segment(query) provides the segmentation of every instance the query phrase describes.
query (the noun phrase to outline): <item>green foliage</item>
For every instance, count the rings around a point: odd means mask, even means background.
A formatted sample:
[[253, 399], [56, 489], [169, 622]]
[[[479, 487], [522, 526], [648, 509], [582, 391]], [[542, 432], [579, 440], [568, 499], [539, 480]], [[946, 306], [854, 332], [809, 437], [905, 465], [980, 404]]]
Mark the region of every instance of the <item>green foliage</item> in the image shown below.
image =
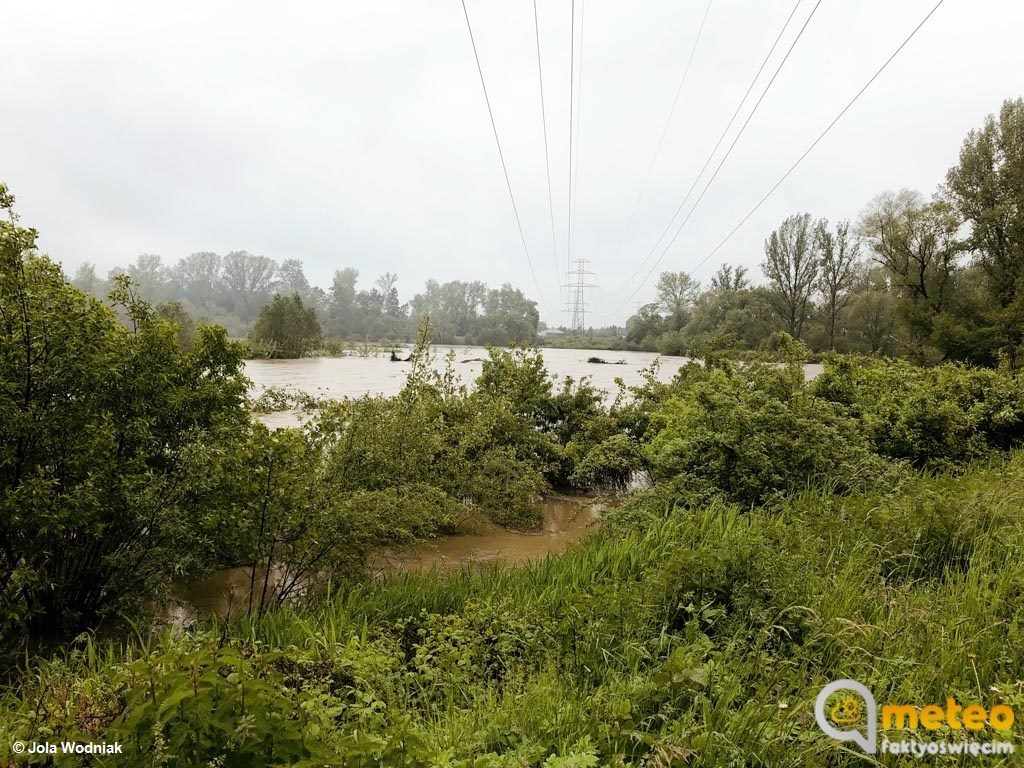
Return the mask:
[[[1012, 98], [965, 138], [957, 164], [950, 169], [937, 195], [930, 199], [912, 189], [882, 193], [867, 204], [855, 229], [840, 221], [834, 231], [804, 212], [789, 216], [766, 238], [762, 269], [769, 285], [754, 288], [724, 264], [709, 290], [681, 301], [663, 300], [661, 287], [672, 287], [680, 276], [671, 272], [661, 273], [658, 302], [644, 305], [627, 322], [629, 344], [661, 354], [699, 356], [707, 349], [761, 350], [773, 331], [782, 330], [807, 341], [814, 350], [899, 355], [927, 365], [952, 360], [1019, 371], [1024, 365], [1024, 176], [1024, 98]], [[682, 299], [683, 291], [669, 292]]]
[[321, 339], [321, 329], [314, 308], [304, 306], [302, 299], [297, 293], [287, 297], [275, 295], [271, 302], [262, 308], [256, 321], [249, 334], [253, 341], [266, 346], [267, 357], [301, 358], [305, 352], [318, 345]]
[[740, 504], [762, 504], [777, 495], [791, 493], [809, 485], [833, 484], [836, 489], [847, 490], [868, 486], [886, 473], [885, 462], [873, 455], [859, 425], [841, 407], [813, 395], [806, 386], [801, 365], [795, 361], [781, 367], [757, 364], [742, 366], [722, 362], [715, 366], [692, 363], [683, 368], [672, 385], [670, 397], [655, 415], [661, 428], [646, 449], [653, 479], [672, 483], [689, 497], [698, 499], [719, 493]]
[[171, 322], [177, 328], [178, 344], [184, 349], [190, 349], [195, 340], [197, 329], [195, 320], [191, 317], [179, 301], [171, 301], [158, 304], [154, 307], [154, 313], [157, 317]]
[[[0, 701], [0, 739], [11, 740], [120, 740], [125, 751], [116, 764], [321, 765], [569, 766], [573, 765], [854, 766], [864, 761], [817, 730], [810, 712], [823, 684], [847, 676], [863, 681], [882, 701], [974, 701], [1024, 706], [1016, 681], [1024, 678], [1024, 658], [1013, 652], [1024, 638], [1019, 602], [1024, 587], [1019, 510], [1024, 500], [1024, 455], [961, 474], [919, 478], [894, 491], [838, 496], [817, 489], [791, 498], [773, 509], [746, 510], [718, 502], [702, 510], [661, 509], [640, 529], [610, 513], [604, 529], [564, 555], [524, 566], [451, 575], [410, 574], [321, 597], [300, 609], [287, 606], [225, 626], [166, 632], [149, 643], [105, 648], [88, 639], [65, 657], [36, 664]], [[1011, 735], [985, 730], [977, 738], [1018, 739], [1017, 726]], [[74, 758], [57, 756], [56, 765], [73, 765]]]
[[0, 356], [0, 492], [0, 644], [10, 647], [27, 633], [57, 635], [75, 631], [121, 613], [136, 613], [147, 601], [159, 595], [173, 576], [196, 566], [196, 534], [191, 521], [208, 513], [206, 501], [188, 494], [196, 447], [230, 440], [248, 420], [240, 358], [222, 330], [201, 325], [188, 351], [179, 346], [177, 329], [138, 299], [126, 277], [117, 281], [111, 295], [129, 327], [119, 322], [113, 310], [67, 284], [58, 266], [34, 251], [34, 232], [0, 220]]
[[[311, 428], [330, 472], [324, 480], [335, 493], [378, 491], [406, 484], [422, 484], [436, 489], [453, 505], [461, 506], [466, 513], [477, 511], [502, 524], [530, 527], [540, 523], [540, 494], [548, 487], [544, 477], [547, 458], [553, 449], [524, 413], [518, 412], [508, 398], [483, 386], [471, 393], [457, 383], [450, 361], [445, 373], [435, 373], [430, 360], [431, 353], [425, 336], [412, 355], [413, 368], [401, 393], [395, 397], [364, 397], [322, 406]], [[548, 376], [544, 370], [524, 361], [512, 364], [503, 374], [524, 381], [532, 376]], [[534, 396], [525, 389], [519, 392], [516, 403], [522, 407]], [[546, 401], [542, 393], [535, 393], [538, 404]]]
[[[537, 349], [503, 349], [489, 348], [474, 395], [489, 403], [504, 402], [520, 421], [517, 441], [524, 445], [544, 468], [547, 480], [556, 485], [590, 486], [600, 484], [623, 485], [641, 465], [638, 450], [629, 451], [625, 444], [614, 439], [622, 430], [618, 415], [606, 406], [604, 394], [592, 386], [586, 378], [578, 381], [570, 377], [563, 379], [558, 387], [544, 367], [543, 358]], [[579, 468], [584, 460], [588, 462], [585, 468]]]
[[994, 448], [1008, 448], [1024, 441], [1024, 383], [1003, 373], [951, 364], [930, 368], [916, 367], [904, 362], [884, 362], [861, 358], [835, 358], [826, 361], [824, 373], [812, 384], [813, 391], [821, 397], [846, 407], [861, 423], [874, 451], [888, 457], [908, 460], [920, 467], [940, 467], [963, 463], [984, 455]]

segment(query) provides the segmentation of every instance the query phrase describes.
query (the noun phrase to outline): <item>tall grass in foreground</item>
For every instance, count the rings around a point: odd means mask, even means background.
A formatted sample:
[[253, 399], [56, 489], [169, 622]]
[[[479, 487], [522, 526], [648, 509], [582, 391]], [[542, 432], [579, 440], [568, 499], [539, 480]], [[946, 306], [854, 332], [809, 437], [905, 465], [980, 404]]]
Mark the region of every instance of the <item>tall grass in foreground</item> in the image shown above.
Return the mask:
[[[879, 701], [1007, 703], [1024, 715], [1024, 620], [1017, 614], [1024, 591], [1024, 453], [967, 471], [911, 480], [896, 492], [841, 496], [813, 489], [774, 507], [746, 510], [716, 502], [700, 510], [666, 509], [652, 493], [609, 515], [602, 529], [564, 554], [526, 565], [447, 575], [404, 574], [325, 597], [309, 606], [271, 611], [261, 618], [195, 627], [118, 647], [86, 642], [62, 660], [37, 664], [0, 703], [0, 739], [55, 737], [121, 739], [129, 753], [109, 764], [560, 766], [613, 765], [660, 766], [827, 766], [900, 763], [895, 758], [868, 759], [821, 735], [811, 709], [822, 684], [847, 676], [867, 684]], [[1020, 739], [985, 731], [976, 738]], [[989, 765], [1012, 765], [1012, 758], [988, 759]]]

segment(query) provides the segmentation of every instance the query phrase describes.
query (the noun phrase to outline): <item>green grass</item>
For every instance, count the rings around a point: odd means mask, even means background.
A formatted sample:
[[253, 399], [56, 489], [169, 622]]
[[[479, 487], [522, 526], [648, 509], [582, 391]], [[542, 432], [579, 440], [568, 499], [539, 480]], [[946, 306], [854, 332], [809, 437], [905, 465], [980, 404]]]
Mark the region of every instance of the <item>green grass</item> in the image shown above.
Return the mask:
[[1018, 615], [1024, 588], [1024, 452], [958, 473], [912, 479], [896, 490], [843, 497], [812, 489], [775, 507], [747, 511], [717, 503], [698, 511], [664, 509], [651, 495], [610, 516], [602, 530], [562, 554], [519, 567], [450, 574], [403, 574], [324, 597], [306, 608], [282, 608], [259, 619], [198, 627], [116, 646], [84, 642], [64, 659], [33, 663], [0, 704], [0, 740], [37, 738], [42, 734], [122, 738], [129, 753], [115, 765], [187, 764], [432, 765], [840, 766], [872, 762], [821, 735], [813, 720], [813, 701], [822, 684], [842, 676], [860, 679], [883, 701], [1007, 703], [1024, 715], [1024, 618]]

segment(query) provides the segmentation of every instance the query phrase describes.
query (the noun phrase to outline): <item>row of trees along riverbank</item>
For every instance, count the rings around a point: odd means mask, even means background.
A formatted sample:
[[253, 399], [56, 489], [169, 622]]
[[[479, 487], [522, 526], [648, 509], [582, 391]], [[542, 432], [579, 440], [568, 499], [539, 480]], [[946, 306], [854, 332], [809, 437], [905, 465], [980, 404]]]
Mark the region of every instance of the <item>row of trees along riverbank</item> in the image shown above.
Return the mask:
[[[746, 267], [722, 264], [705, 287], [685, 272], [662, 272], [655, 296], [620, 328], [589, 329], [584, 335], [545, 338], [543, 343], [563, 346], [638, 349], [694, 356], [710, 351], [770, 350], [772, 336], [781, 329], [818, 352], [831, 350], [906, 357], [922, 363], [956, 359], [990, 366], [1003, 359], [1020, 366], [1024, 327], [1024, 100], [1009, 100], [965, 139], [959, 160], [931, 198], [909, 189], [881, 194], [853, 219], [831, 223], [803, 212], [788, 217], [766, 237], [760, 266], [765, 281], [755, 285]], [[146, 254], [109, 275], [128, 274], [138, 285], [142, 297], [157, 305], [157, 311], [187, 326], [193, 316], [223, 325], [237, 337], [251, 332], [257, 354], [336, 353], [345, 347], [340, 341], [412, 341], [420, 318], [429, 314], [438, 343], [497, 344], [534, 343], [540, 323], [536, 304], [510, 285], [495, 289], [478, 282], [430, 282], [407, 303], [399, 297], [397, 274], [385, 273], [369, 289], [358, 289], [358, 272], [350, 267], [337, 271], [327, 290], [309, 284], [300, 259], [281, 261], [236, 250], [223, 256], [209, 252], [194, 253], [167, 267], [157, 255]], [[308, 332], [284, 342], [266, 326], [282, 306], [270, 303], [275, 294], [313, 310], [319, 332]], [[96, 296], [104, 296], [109, 284], [87, 263], [79, 268], [73, 283]]]

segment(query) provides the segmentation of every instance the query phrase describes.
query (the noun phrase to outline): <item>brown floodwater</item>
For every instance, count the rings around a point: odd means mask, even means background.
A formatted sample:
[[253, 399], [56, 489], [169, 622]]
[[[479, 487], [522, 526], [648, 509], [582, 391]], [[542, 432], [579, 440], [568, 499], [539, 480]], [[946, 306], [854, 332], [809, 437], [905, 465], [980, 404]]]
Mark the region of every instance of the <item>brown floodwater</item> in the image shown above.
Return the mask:
[[[398, 394], [411, 367], [408, 362], [392, 362], [386, 353], [370, 357], [353, 355], [285, 360], [248, 360], [245, 364], [246, 375], [253, 383], [253, 394], [257, 396], [268, 387], [282, 387], [301, 391], [313, 396], [334, 398]], [[617, 391], [616, 378], [621, 378], [627, 386], [643, 384], [642, 369], [647, 368], [656, 360], [660, 361], [659, 380], [669, 381], [689, 359], [684, 357], [665, 356], [644, 352], [541, 348], [547, 370], [557, 379], [588, 377], [593, 386], [611, 395]], [[454, 355], [454, 370], [463, 383], [471, 385], [480, 374], [487, 351], [482, 347], [436, 345], [434, 367], [439, 371], [444, 369], [446, 356], [450, 350]], [[270, 427], [293, 426], [301, 421], [301, 414], [294, 411], [280, 411], [260, 417]], [[805, 376], [812, 378], [822, 371], [820, 364], [805, 365]], [[610, 364], [587, 363], [588, 357], [600, 357]]]
[[[585, 534], [614, 497], [580, 496], [552, 496], [543, 501], [543, 526], [536, 532], [520, 532], [507, 529], [485, 520], [473, 520], [464, 524], [465, 533], [428, 539], [410, 546], [377, 553], [371, 560], [371, 570], [379, 577], [402, 572], [435, 570], [442, 573], [466, 567], [485, 567], [499, 563], [516, 564], [562, 551]], [[177, 585], [173, 593], [175, 603], [164, 614], [171, 623], [186, 624], [200, 617], [211, 616], [227, 617], [245, 613], [248, 607], [252, 570], [248, 567], [236, 567], [222, 570], [204, 579]], [[255, 584], [254, 603], [258, 602], [265, 570], [257, 568]], [[276, 575], [272, 569], [268, 583], [273, 586]]]
[[467, 566], [486, 566], [498, 563], [509, 564], [521, 563], [553, 553], [560, 553], [571, 543], [580, 539], [597, 519], [609, 502], [595, 497], [557, 496], [545, 499], [543, 503], [544, 520], [542, 528], [535, 532], [523, 532], [506, 529], [488, 520], [477, 520], [466, 525], [463, 535], [445, 536], [423, 541], [409, 547], [382, 552], [375, 556], [371, 565], [374, 571], [381, 575], [399, 572], [434, 570], [440, 572], [457, 570]]
[[[411, 571], [451, 571], [466, 567], [486, 567], [497, 563], [516, 564], [564, 551], [571, 543], [580, 539], [617, 497], [607, 496], [552, 496], [543, 501], [543, 524], [538, 531], [526, 532], [509, 530], [483, 519], [465, 522], [462, 535], [441, 536], [406, 547], [375, 553], [370, 568], [378, 576]], [[371, 357], [349, 356], [283, 360], [246, 360], [246, 375], [252, 380], [255, 396], [270, 386], [296, 389], [314, 396], [334, 398], [398, 394], [409, 372], [409, 363], [391, 362], [387, 354]], [[668, 382], [689, 359], [648, 353], [544, 348], [541, 352], [549, 372], [558, 379], [588, 377], [593, 385], [611, 395], [617, 391], [616, 377], [629, 386], [643, 383], [641, 371], [660, 359], [659, 379]], [[236, 615], [247, 611], [252, 573], [249, 567], [227, 568], [201, 580], [177, 585], [173, 597], [178, 602], [164, 613], [170, 622], [187, 623], [199, 617]], [[466, 385], [472, 384], [481, 371], [481, 359], [487, 356], [484, 347], [436, 347], [435, 368], [442, 370], [449, 350], [454, 352], [455, 372]], [[300, 412], [284, 411], [260, 416], [270, 427], [295, 426], [304, 418]], [[258, 600], [265, 572], [257, 568], [254, 602]], [[806, 365], [805, 374], [809, 380], [821, 372], [821, 365]], [[586, 362], [591, 355], [622, 364], [595, 364]], [[277, 575], [272, 569], [269, 582], [272, 587]]]

